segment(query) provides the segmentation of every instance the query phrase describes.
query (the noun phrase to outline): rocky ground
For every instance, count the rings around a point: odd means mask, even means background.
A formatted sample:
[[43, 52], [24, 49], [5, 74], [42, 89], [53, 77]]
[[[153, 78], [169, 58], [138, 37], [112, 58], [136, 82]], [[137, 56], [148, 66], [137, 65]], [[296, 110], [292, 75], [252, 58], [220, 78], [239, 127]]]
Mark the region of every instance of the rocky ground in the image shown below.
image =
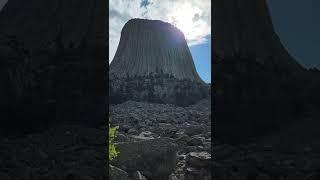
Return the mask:
[[253, 179], [260, 180], [314, 180], [320, 178], [319, 170], [320, 164], [320, 157], [318, 151], [308, 146], [302, 147], [299, 149], [295, 149], [295, 152], [281, 151], [277, 150], [274, 146], [270, 145], [254, 144], [233, 146], [226, 144], [216, 144], [213, 149], [216, 154], [213, 169], [214, 174], [212, 179], [223, 180], [231, 179], [240, 180], [249, 180]]
[[320, 138], [318, 128], [320, 125], [319, 118], [319, 114], [316, 110], [312, 112], [308, 113], [302, 118], [297, 119], [278, 131], [275, 132], [271, 135], [254, 139], [250, 143], [233, 145], [216, 142], [213, 147], [214, 157], [213, 174], [213, 179], [222, 180], [234, 179], [235, 180], [255, 180], [313, 180], [320, 179]]
[[163, 179], [178, 180], [187, 179], [248, 180], [314, 180], [320, 178], [320, 146], [318, 132], [319, 123], [315, 116], [298, 120], [291, 123], [285, 128], [280, 130], [271, 135], [254, 139], [248, 143], [231, 145], [215, 140], [214, 145], [211, 151], [211, 123], [209, 119], [211, 117], [209, 100], [203, 100], [195, 105], [183, 108], [172, 105], [155, 104], [129, 101], [122, 104], [115, 105], [110, 107], [111, 125], [119, 125], [119, 133], [116, 140], [118, 149], [120, 153], [116, 160], [112, 161], [109, 168], [111, 176], [127, 179]]
[[[111, 126], [119, 125], [119, 131], [116, 140], [117, 149], [120, 153], [116, 159], [110, 162], [109, 169], [109, 178], [119, 180], [207, 180], [211, 179], [226, 180], [318, 180], [320, 176], [320, 146], [318, 132], [319, 123], [315, 116], [294, 122], [284, 130], [271, 136], [255, 139], [251, 143], [232, 145], [215, 140], [211, 150], [211, 126], [210, 99], [205, 99], [194, 105], [182, 108], [172, 105], [156, 104], [130, 101], [110, 107]], [[54, 180], [58, 179], [67, 180], [102, 180], [107, 179], [106, 150], [107, 145], [105, 128], [90, 128], [77, 125], [65, 124], [55, 126], [44, 132], [32, 134], [19, 138], [0, 137], [0, 180]]]
[[115, 141], [117, 149], [120, 153], [116, 159], [111, 162], [110, 171], [110, 178], [117, 179], [121, 178], [128, 179], [177, 180], [187, 179], [192, 180], [207, 180], [211, 178], [211, 103], [210, 97], [201, 101], [194, 105], [186, 107], [179, 107], [174, 105], [164, 104], [159, 104], [130, 101], [110, 107], [110, 121], [112, 126], [119, 126], [119, 130], [118, 135]]
[[14, 138], [8, 138], [0, 137], [0, 180], [60, 180], [104, 180], [107, 178], [106, 159], [107, 148], [106, 133], [106, 128], [97, 129], [95, 128], [89, 128], [76, 125], [70, 125], [64, 124], [52, 128], [42, 133], [31, 134], [24, 137]]

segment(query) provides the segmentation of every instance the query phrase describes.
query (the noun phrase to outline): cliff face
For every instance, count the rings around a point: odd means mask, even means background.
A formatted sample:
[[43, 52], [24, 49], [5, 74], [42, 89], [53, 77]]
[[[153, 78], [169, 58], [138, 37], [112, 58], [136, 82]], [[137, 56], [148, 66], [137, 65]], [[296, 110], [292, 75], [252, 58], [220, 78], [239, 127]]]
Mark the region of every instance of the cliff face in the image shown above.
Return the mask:
[[106, 20], [107, 2], [96, 0], [91, 1], [87, 0], [68, 1], [50, 0], [46, 1], [36, 0], [24, 1], [14, 0], [10, 0], [2, 10], [0, 14], [0, 20], [1, 34], [16, 36], [19, 40], [23, 41], [26, 47], [35, 49], [40, 48], [46, 48], [50, 42], [55, 40], [57, 37], [61, 37], [61, 41], [64, 47], [69, 48], [72, 46], [73, 48], [78, 47], [83, 43], [92, 48], [101, 48], [105, 49], [106, 34]]
[[214, 92], [215, 116], [217, 120], [215, 134], [218, 139], [220, 138], [230, 142], [241, 142], [249, 140], [251, 137], [264, 136], [281, 127], [290, 123], [293, 119], [303, 115], [311, 109], [318, 107], [320, 103], [319, 96], [316, 92], [319, 87], [319, 71], [308, 71], [299, 64], [290, 55], [281, 43], [279, 38], [274, 30], [267, 5], [265, 0], [213, 0], [213, 15], [214, 61]]
[[281, 42], [273, 27], [272, 20], [270, 16], [266, 0], [213, 0], [212, 4], [213, 20], [213, 31], [215, 56], [224, 57], [231, 57], [237, 54], [245, 55], [254, 54], [263, 61], [272, 56], [273, 58], [277, 59], [276, 63], [280, 66], [295, 71], [301, 71], [302, 67], [291, 57]]
[[50, 0], [46, 1], [36, 0], [24, 1], [10, 0], [0, 13], [0, 75], [0, 95], [1, 99], [0, 106], [1, 132], [18, 132], [31, 131], [35, 129], [42, 130], [46, 126], [50, 126], [52, 122], [69, 121], [85, 122], [92, 125], [105, 119], [106, 79], [107, 75], [105, 66], [106, 62], [106, 5], [107, 1], [93, 0], [68, 1]]
[[128, 21], [122, 29], [120, 42], [114, 58], [110, 65], [110, 74], [120, 77], [129, 77], [150, 75], [150, 73], [158, 73], [162, 72], [173, 76], [178, 79], [190, 79], [190, 80], [203, 83], [196, 71], [189, 48], [182, 32], [170, 24], [155, 20], [133, 19]]
[[114, 58], [110, 65], [109, 97], [111, 103], [120, 103], [129, 100], [144, 101], [175, 104], [185, 106], [194, 103], [208, 95], [208, 87], [201, 79], [197, 73], [193, 62], [192, 57], [183, 34], [177, 29], [171, 25], [160, 21], [137, 19], [132, 19], [126, 23], [122, 31], [119, 45]]

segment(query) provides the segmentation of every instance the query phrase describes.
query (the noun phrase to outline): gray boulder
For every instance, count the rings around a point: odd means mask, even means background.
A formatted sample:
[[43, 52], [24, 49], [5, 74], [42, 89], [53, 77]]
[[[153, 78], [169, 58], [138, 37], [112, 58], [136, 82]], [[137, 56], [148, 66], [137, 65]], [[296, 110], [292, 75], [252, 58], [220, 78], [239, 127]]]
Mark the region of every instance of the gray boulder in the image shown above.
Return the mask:
[[210, 169], [211, 163], [211, 154], [210, 154], [207, 152], [192, 152], [188, 154], [186, 158], [187, 166], [199, 168], [205, 168]]
[[136, 171], [134, 174], [134, 180], [147, 180], [147, 178], [143, 175], [142, 175], [140, 171]]
[[109, 166], [109, 179], [112, 180], [129, 180], [128, 175], [126, 172], [114, 166], [110, 165]]
[[146, 176], [147, 179], [151, 179], [155, 180], [166, 179], [174, 170], [176, 163], [176, 156], [177, 146], [168, 138], [159, 138], [155, 139], [134, 142], [118, 143], [116, 146], [119, 153], [118, 157], [115, 160], [114, 165], [121, 168], [131, 174], [137, 171], [139, 171]]

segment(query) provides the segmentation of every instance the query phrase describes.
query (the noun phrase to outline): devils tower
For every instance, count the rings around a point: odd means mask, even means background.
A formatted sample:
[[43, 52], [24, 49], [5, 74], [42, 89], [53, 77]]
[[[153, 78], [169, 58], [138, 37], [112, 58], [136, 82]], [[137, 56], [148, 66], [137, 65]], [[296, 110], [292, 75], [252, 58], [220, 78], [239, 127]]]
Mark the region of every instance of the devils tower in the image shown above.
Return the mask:
[[212, 0], [213, 8], [213, 22], [214, 50], [214, 54], [217, 58], [215, 59], [223, 59], [239, 55], [243, 57], [244, 56], [253, 55], [260, 59], [264, 62], [271, 58], [275, 59], [275, 64], [280, 68], [286, 69], [293, 72], [299, 72], [302, 70], [302, 66], [292, 57], [282, 43], [273, 26], [272, 20], [266, 0], [257, 1], [255, 0]]
[[100, 117], [92, 118], [97, 114], [95, 109], [104, 109], [104, 98], [107, 94], [106, 81], [107, 73], [105, 68], [106, 46], [106, 8], [107, 2], [96, 0], [63, 1], [51, 0], [46, 1], [36, 0], [25, 1], [9, 0], [0, 12], [0, 58], [1, 62], [0, 95], [1, 99], [0, 108], [0, 135], [6, 131], [11, 134], [15, 129], [17, 133], [28, 132], [34, 132], [34, 129], [43, 130], [52, 123], [71, 121], [78, 122], [91, 122], [104, 120], [104, 112], [98, 113]]
[[125, 25], [122, 30], [121, 35], [120, 42], [113, 60], [110, 65], [109, 78], [110, 76], [110, 96], [111, 103], [120, 103], [127, 100], [132, 100], [175, 104], [184, 106], [194, 103], [207, 95], [208, 86], [202, 81], [197, 72], [189, 49], [183, 33], [171, 24], [157, 20], [135, 19], [131, 19]]
[[217, 120], [215, 126], [220, 128], [215, 129], [215, 137], [220, 140], [223, 139], [228, 142], [243, 141], [248, 141], [251, 137], [264, 136], [271, 133], [276, 129], [287, 126], [295, 118], [301, 116], [310, 109], [311, 104], [319, 104], [319, 96], [315, 89], [318, 86], [316, 74], [317, 70], [313, 71], [307, 70], [292, 57], [281, 40], [276, 31], [272, 21], [272, 17], [269, 11], [267, 0], [215, 0], [211, 2], [214, 4], [212, 11], [213, 17], [214, 61], [214, 89], [215, 117]]

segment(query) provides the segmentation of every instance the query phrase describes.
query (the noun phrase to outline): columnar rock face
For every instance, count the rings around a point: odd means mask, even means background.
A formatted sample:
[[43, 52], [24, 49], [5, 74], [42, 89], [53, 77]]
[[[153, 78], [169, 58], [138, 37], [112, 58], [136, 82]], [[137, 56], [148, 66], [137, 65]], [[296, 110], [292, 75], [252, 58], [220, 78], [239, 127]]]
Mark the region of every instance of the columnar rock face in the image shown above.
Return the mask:
[[49, 0], [45, 1], [37, 0], [23, 1], [9, 0], [0, 13], [0, 85], [0, 95], [1, 99], [0, 106], [1, 134], [5, 130], [12, 133], [15, 128], [18, 132], [29, 131], [34, 128], [39, 130], [53, 122], [73, 120], [74, 121], [83, 121], [93, 124], [99, 121], [104, 121], [106, 108], [105, 104], [107, 76], [106, 67], [106, 12], [106, 1], [96, 0], [85, 0], [69, 1]]
[[274, 30], [267, 5], [266, 0], [213, 0], [213, 21], [214, 55], [214, 97], [216, 124], [215, 134], [217, 138], [235, 142], [246, 141], [253, 137], [260, 135], [265, 135], [273, 131], [290, 122], [295, 118], [302, 115], [307, 111], [316, 107], [320, 104], [318, 93], [314, 92], [319, 88], [319, 70], [306, 70], [293, 59], [281, 43], [279, 38]]
[[151, 73], [156, 73], [162, 71], [163, 73], [171, 75], [178, 79], [188, 79], [199, 82], [203, 82], [197, 73], [186, 41], [182, 32], [169, 23], [165, 23], [161, 21], [140, 19], [132, 19], [127, 22], [122, 30], [120, 42], [114, 58], [110, 66], [110, 74], [120, 77], [129, 77], [149, 75]]
[[156, 20], [132, 19], [127, 22], [122, 30], [120, 41], [117, 51], [113, 60], [110, 65], [110, 78], [109, 85], [111, 103], [120, 103], [127, 100], [149, 101], [153, 102], [183, 105], [188, 105], [194, 103], [203, 98], [208, 94], [208, 87], [201, 79], [197, 73], [194, 65], [193, 60], [185, 39], [183, 33], [173, 26], [171, 24]]
[[277, 59], [277, 65], [297, 71], [301, 71], [302, 67], [291, 57], [281, 42], [277, 34], [275, 33], [267, 5], [266, 0], [213, 0], [212, 4], [213, 20], [214, 54], [220, 57], [233, 56], [236, 54], [254, 54], [259, 58], [263, 60], [271, 56]]

